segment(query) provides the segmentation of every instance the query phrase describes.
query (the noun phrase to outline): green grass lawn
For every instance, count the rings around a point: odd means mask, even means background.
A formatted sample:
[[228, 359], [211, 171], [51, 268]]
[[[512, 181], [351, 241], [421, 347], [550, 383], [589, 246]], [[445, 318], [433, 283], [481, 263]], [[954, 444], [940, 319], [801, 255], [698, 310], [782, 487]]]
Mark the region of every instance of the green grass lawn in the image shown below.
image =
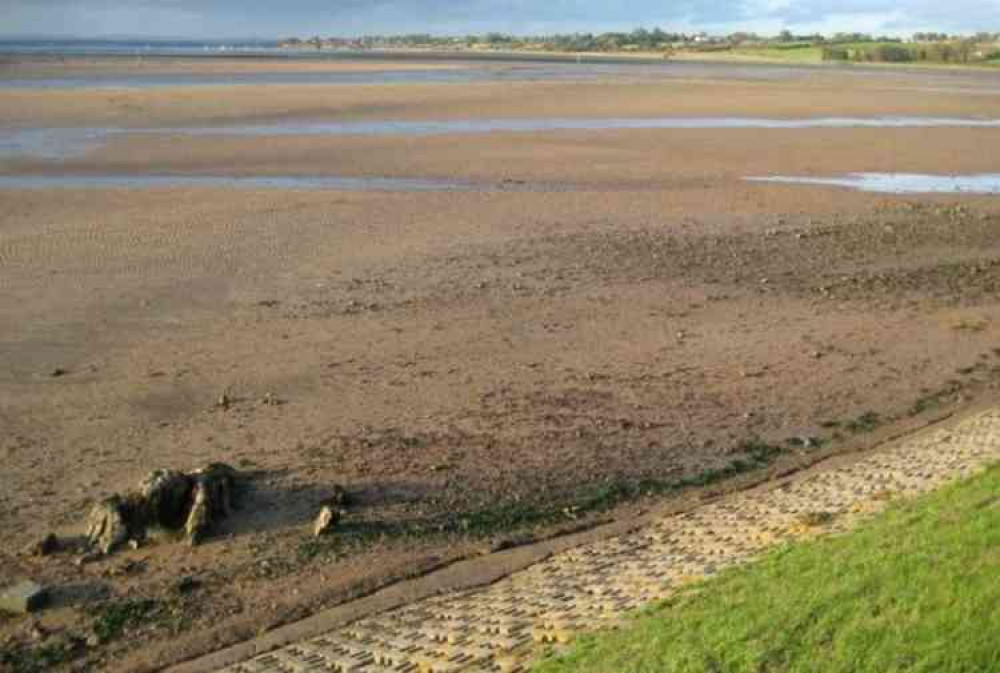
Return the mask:
[[821, 47], [809, 45], [791, 45], [783, 47], [776, 46], [744, 47], [735, 47], [731, 49], [711, 50], [681, 49], [677, 52], [677, 56], [702, 60], [719, 60], [723, 61], [744, 60], [754, 60], [764, 62], [802, 63], [823, 63]]
[[801, 63], [822, 63], [822, 48], [809, 46], [808, 47], [786, 48], [736, 48], [732, 50], [732, 54], [750, 58], [756, 58]]
[[899, 503], [851, 533], [789, 545], [746, 567], [736, 568], [680, 592], [675, 598], [635, 615], [624, 628], [583, 637], [564, 655], [539, 663], [535, 673], [661, 673], [899, 673], [1000, 673], [1000, 466], [983, 475], [911, 502]]

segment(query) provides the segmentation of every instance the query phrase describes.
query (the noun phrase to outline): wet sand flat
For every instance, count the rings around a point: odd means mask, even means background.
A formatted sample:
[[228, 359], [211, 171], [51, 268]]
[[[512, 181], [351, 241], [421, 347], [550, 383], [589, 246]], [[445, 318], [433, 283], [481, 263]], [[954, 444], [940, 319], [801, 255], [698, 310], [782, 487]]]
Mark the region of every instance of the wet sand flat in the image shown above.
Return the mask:
[[133, 56], [108, 57], [104, 56], [63, 57], [40, 55], [35, 56], [15, 55], [7, 56], [0, 64], [0, 72], [6, 78], [37, 77], [63, 77], [69, 75], [89, 73], [104, 75], [119, 73], [132, 73], [153, 75], [187, 73], [202, 74], [243, 72], [257, 75], [275, 72], [368, 72], [426, 70], [449, 70], [467, 68], [469, 64], [459, 63], [343, 60], [240, 58], [227, 58], [223, 56], [207, 56], [203, 58], [192, 58], [164, 56], [149, 57], [137, 53]]
[[1000, 117], [1000, 87], [996, 78], [941, 74], [887, 76], [884, 72], [848, 74], [820, 71], [794, 77], [759, 80], [712, 76], [704, 73], [691, 77], [650, 78], [641, 67], [597, 81], [527, 81], [345, 86], [270, 85], [265, 96], [252, 87], [199, 86], [193, 87], [126, 88], [113, 90], [15, 89], [3, 92], [5, 104], [0, 111], [0, 124], [7, 126], [162, 126], [293, 120], [446, 120], [496, 118], [681, 117], [710, 116], [796, 118], [823, 116], [859, 117], [892, 115]]
[[[952, 175], [996, 172], [1000, 128], [804, 128], [800, 129], [619, 129], [376, 136], [119, 134], [73, 157], [0, 157], [0, 174], [12, 180], [91, 176], [83, 185], [0, 190], [0, 520], [11, 541], [0, 553], [0, 585], [14, 575], [101, 587], [115, 596], [147, 597], [185, 615], [179, 634], [166, 621], [83, 654], [96, 669], [133, 671], [203, 652], [344, 599], [351, 591], [509, 542], [633, 514], [662, 500], [609, 501], [614, 507], [575, 510], [592, 489], [686, 482], [725, 472], [761, 442], [779, 448], [773, 471], [852, 449], [994, 395], [999, 375], [1000, 201], [989, 195], [872, 194], [822, 186], [747, 182], [754, 176], [836, 176], [864, 171]], [[908, 116], [1000, 119], [1000, 100], [985, 81], [973, 93], [938, 92], [939, 81], [823, 73], [793, 81], [547, 82], [490, 84], [0, 92], [2, 127], [179, 128], [263, 123], [697, 116], [783, 118]], [[154, 466], [190, 469], [209, 461], [227, 461], [253, 474], [245, 505], [206, 545], [190, 549], [158, 543], [77, 568], [72, 552], [41, 560], [15, 552], [48, 529], [72, 533], [95, 498], [132, 486]], [[212, 176], [390, 179], [483, 185], [482, 189], [430, 191], [270, 188], [206, 184]], [[358, 544], [315, 546], [308, 523], [335, 484], [345, 485], [356, 501], [346, 520]], [[91, 627], [86, 598], [46, 616], [80, 633]], [[200, 578], [197, 599], [177, 598], [171, 589], [182, 575]], [[154, 176], [153, 184], [111, 185], [103, 176]], [[698, 499], [698, 489], [671, 491], [672, 497]], [[20, 633], [17, 620], [0, 622], [4, 634]], [[566, 514], [531, 520], [537, 511]], [[117, 572], [129, 560], [142, 570]]]

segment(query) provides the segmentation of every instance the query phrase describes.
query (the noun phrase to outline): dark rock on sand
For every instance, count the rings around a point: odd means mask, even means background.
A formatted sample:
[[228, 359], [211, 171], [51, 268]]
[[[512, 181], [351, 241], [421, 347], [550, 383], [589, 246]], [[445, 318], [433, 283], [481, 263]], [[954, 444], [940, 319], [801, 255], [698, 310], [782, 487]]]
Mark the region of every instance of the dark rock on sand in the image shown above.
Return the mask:
[[323, 501], [322, 505], [329, 505], [338, 508], [346, 508], [351, 504], [349, 495], [345, 489], [339, 485], [335, 485], [332, 489], [331, 495]]
[[59, 551], [62, 546], [57, 536], [53, 533], [50, 533], [45, 536], [29, 544], [24, 550], [25, 555], [41, 557], [48, 556]]
[[48, 598], [48, 591], [37, 583], [26, 580], [0, 590], [0, 611], [16, 614], [25, 614], [37, 611], [44, 606]]

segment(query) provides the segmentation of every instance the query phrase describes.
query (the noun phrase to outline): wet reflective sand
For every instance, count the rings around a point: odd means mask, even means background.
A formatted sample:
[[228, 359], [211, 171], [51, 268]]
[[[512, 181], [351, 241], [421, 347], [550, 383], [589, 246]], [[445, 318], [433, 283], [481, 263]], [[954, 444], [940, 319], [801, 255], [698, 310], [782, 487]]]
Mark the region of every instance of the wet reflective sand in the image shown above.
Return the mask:
[[455, 181], [407, 178], [315, 176], [275, 176], [255, 177], [169, 175], [0, 175], [0, 189], [5, 190], [65, 188], [70, 189], [105, 189], [118, 188], [141, 189], [187, 187], [219, 187], [233, 189], [319, 190], [421, 192], [478, 189], [474, 184]]
[[950, 175], [938, 175], [899, 173], [852, 173], [844, 176], [836, 177], [770, 176], [766, 177], [749, 177], [747, 181], [788, 184], [845, 187], [867, 192], [902, 194], [937, 193], [1000, 194], [1000, 174]]
[[819, 129], [1000, 128], [1000, 119], [895, 116], [870, 118], [850, 117], [826, 117], [795, 119], [737, 117], [588, 118], [483, 119], [414, 121], [386, 120], [332, 122], [314, 122], [302, 121], [268, 124], [236, 124], [220, 126], [133, 129], [117, 128], [44, 128], [0, 130], [0, 156], [34, 156], [53, 159], [82, 155], [105, 144], [112, 136], [149, 134], [187, 136], [421, 136], [558, 131], [665, 130], [730, 130], [743, 129], [794, 130]]

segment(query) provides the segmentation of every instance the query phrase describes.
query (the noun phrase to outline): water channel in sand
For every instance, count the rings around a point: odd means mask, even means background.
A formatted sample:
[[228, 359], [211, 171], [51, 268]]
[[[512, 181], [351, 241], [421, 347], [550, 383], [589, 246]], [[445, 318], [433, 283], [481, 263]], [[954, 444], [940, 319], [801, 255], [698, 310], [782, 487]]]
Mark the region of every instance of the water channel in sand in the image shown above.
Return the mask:
[[53, 188], [98, 189], [126, 188], [131, 189], [202, 187], [218, 187], [240, 189], [291, 189], [357, 191], [399, 191], [412, 192], [435, 191], [468, 191], [482, 188], [472, 184], [455, 181], [407, 178], [316, 176], [268, 176], [264, 177], [145, 175], [0, 175], [0, 190], [43, 189]]
[[946, 175], [938, 175], [899, 173], [851, 173], [843, 176], [835, 177], [776, 176], [745, 178], [749, 181], [786, 184], [844, 187], [869, 192], [901, 194], [935, 193], [958, 194], [1000, 194], [1000, 174]]
[[408, 121], [386, 120], [339, 122], [290, 122], [262, 125], [235, 125], [211, 127], [141, 128], [17, 128], [0, 129], [0, 157], [31, 156], [47, 159], [58, 159], [82, 155], [103, 145], [113, 136], [138, 135], [274, 137], [279, 136], [429, 136], [434, 135], [576, 131], [640, 130], [728, 130], [751, 129], [776, 130], [880, 128], [1000, 128], [1000, 119], [929, 117], [880, 117], [868, 118], [834, 117], [791, 119], [736, 117], [662, 117], [658, 118], [614, 118], [488, 119], [428, 121]]

